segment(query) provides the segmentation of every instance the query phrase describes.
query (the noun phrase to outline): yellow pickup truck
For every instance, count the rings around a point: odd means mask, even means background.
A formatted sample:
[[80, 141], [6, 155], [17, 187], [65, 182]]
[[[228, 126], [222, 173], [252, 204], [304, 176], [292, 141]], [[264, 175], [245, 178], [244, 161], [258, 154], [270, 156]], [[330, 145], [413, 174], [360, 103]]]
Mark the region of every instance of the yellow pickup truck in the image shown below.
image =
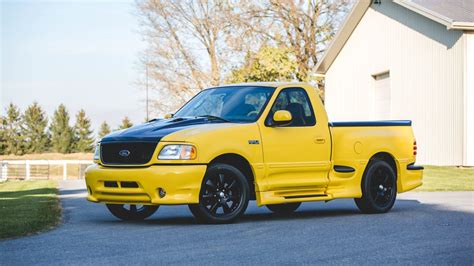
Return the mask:
[[273, 212], [289, 214], [297, 209], [303, 201], [327, 201], [340, 198], [354, 198], [357, 206], [363, 213], [383, 213], [389, 211], [394, 205], [397, 193], [414, 189], [422, 184], [423, 167], [415, 165], [417, 147], [410, 121], [329, 122], [316, 88], [303, 83], [256, 83], [231, 85], [210, 88], [200, 92], [174, 114], [105, 136], [97, 145], [93, 165], [86, 170], [86, 181], [89, 201], [105, 203], [110, 212], [120, 219], [129, 220], [145, 219], [154, 213], [160, 205], [187, 204], [195, 217], [202, 222], [213, 223], [225, 223], [232, 222], [244, 213], [250, 200], [255, 200], [258, 206], [265, 206]]

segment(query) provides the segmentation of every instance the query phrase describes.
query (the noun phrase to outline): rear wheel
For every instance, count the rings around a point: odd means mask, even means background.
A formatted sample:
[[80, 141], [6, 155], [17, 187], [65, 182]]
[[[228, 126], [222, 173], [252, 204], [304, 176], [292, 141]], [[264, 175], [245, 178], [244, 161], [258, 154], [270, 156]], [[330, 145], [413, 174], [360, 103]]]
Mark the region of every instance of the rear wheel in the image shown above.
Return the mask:
[[384, 161], [376, 160], [371, 162], [370, 162], [364, 175], [361, 186], [363, 195], [362, 198], [356, 199], [354, 200], [359, 209], [364, 213], [384, 213], [389, 211], [393, 206], [396, 200], [397, 188], [396, 176], [394, 171], [390, 165]]
[[301, 204], [300, 202], [295, 202], [297, 203], [292, 203], [276, 204], [266, 205], [267, 208], [273, 212], [279, 214], [289, 214], [294, 212]]
[[118, 218], [124, 220], [143, 220], [147, 218], [155, 213], [159, 207], [158, 205], [145, 205], [123, 204], [107, 204], [106, 206], [113, 215]]
[[205, 175], [201, 188], [199, 199], [199, 204], [188, 205], [194, 216], [200, 221], [208, 223], [229, 223], [233, 221], [243, 214], [248, 206], [249, 198], [249, 186], [246, 178], [238, 169], [230, 165], [218, 163], [210, 166]]

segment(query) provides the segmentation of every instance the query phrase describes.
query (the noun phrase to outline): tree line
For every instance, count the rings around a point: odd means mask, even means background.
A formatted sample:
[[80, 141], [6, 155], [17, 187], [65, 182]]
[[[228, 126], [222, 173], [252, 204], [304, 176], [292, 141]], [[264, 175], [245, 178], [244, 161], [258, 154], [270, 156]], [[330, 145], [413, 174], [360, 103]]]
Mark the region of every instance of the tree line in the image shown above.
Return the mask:
[[299, 81], [321, 83], [321, 77], [316, 74], [316, 66], [355, 0], [262, 0], [258, 1], [244, 0], [239, 1], [223, 0], [137, 0], [136, 5], [144, 39], [148, 44], [140, 60], [147, 73], [146, 83], [157, 92], [157, 100], [152, 103], [152, 107], [159, 112], [168, 112], [175, 109], [192, 96], [204, 88], [221, 84], [258, 81]]
[[[15, 104], [10, 103], [5, 110], [5, 115], [0, 115], [0, 155], [17, 155], [48, 152], [68, 153], [81, 152], [87, 153], [93, 151], [96, 139], [91, 128], [91, 121], [87, 116], [83, 109], [77, 111], [75, 124], [71, 125], [69, 113], [65, 105], [61, 104], [56, 109], [50, 122], [46, 113], [43, 109], [37, 102], [33, 102], [23, 113]], [[105, 120], [100, 126], [97, 136], [99, 139], [110, 133], [111, 129], [108, 123]], [[121, 124], [117, 130], [128, 128], [134, 126], [128, 117], [124, 117]]]

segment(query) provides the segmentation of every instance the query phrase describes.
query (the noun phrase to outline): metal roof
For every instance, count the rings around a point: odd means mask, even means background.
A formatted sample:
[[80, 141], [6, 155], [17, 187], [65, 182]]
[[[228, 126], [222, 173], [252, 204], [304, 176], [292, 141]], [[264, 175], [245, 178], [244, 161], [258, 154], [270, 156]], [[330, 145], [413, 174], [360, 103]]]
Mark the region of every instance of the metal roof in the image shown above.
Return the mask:
[[452, 0], [448, 1], [444, 0], [394, 0], [395, 3], [444, 25], [446, 25], [448, 29], [457, 29], [474, 30], [474, 0]]
[[449, 18], [454, 21], [461, 22], [474, 22], [474, 0], [453, 0], [449, 1], [441, 0], [411, 0], [410, 2], [424, 7], [437, 13]]

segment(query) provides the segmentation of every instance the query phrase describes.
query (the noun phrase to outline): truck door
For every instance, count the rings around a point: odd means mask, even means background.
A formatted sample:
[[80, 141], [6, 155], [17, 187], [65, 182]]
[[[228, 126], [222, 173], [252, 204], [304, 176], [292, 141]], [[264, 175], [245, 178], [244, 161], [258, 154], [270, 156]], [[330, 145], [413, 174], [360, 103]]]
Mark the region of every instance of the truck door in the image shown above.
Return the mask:
[[[323, 108], [312, 108], [314, 103], [321, 104], [315, 91], [309, 96], [305, 89], [298, 87], [294, 88], [285, 88], [280, 91], [265, 119], [264, 125], [260, 125], [264, 155], [264, 161], [266, 169], [266, 191], [274, 191], [281, 195], [296, 198], [300, 195], [305, 196], [324, 194], [328, 183], [328, 173], [330, 166], [330, 155], [331, 143], [326, 115], [321, 114], [321, 121], [317, 121], [314, 109], [321, 110]], [[273, 114], [279, 110], [288, 110], [292, 116], [292, 120], [290, 124], [283, 126], [272, 126]]]

